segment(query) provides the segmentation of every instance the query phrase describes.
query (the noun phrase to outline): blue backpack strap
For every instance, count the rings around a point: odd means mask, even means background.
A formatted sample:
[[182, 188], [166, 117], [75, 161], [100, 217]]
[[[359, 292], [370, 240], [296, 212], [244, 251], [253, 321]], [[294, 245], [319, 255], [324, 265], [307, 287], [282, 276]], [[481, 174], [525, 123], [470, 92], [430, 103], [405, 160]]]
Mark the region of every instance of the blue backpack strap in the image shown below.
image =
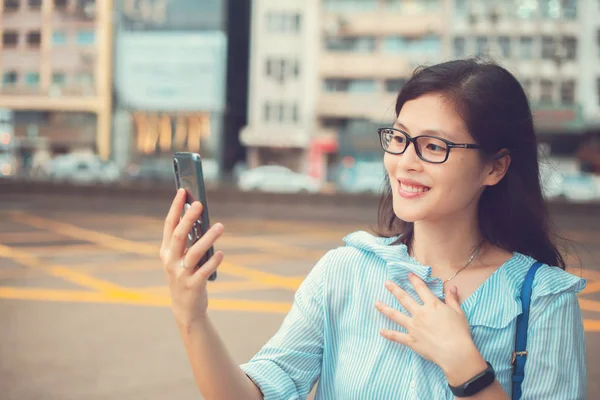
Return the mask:
[[527, 357], [527, 351], [526, 349], [531, 295], [534, 278], [537, 271], [543, 264], [539, 262], [535, 262], [530, 268], [525, 278], [521, 293], [522, 313], [517, 317], [516, 330], [515, 351], [512, 360], [514, 368], [512, 380], [512, 400], [520, 400], [522, 393], [521, 385], [524, 379], [524, 369]]

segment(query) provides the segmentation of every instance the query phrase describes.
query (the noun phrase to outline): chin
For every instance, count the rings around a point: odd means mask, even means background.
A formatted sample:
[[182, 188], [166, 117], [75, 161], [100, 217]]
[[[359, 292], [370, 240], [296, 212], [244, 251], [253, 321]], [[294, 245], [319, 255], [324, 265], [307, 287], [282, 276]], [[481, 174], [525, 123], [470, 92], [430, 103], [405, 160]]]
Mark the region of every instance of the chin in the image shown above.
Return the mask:
[[399, 202], [394, 201], [393, 207], [396, 217], [405, 222], [412, 223], [424, 220], [427, 214], [422, 207], [418, 208], [418, 209]]

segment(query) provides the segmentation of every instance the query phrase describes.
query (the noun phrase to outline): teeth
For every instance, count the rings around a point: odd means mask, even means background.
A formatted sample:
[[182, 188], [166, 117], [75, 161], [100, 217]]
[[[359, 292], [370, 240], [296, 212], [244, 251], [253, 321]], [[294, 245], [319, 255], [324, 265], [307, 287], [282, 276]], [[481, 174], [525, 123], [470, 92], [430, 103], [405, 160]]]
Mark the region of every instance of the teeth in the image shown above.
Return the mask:
[[429, 188], [421, 187], [423, 186], [417, 187], [415, 187], [404, 184], [406, 183], [401, 183], [400, 185], [402, 190], [407, 192], [414, 193], [418, 193], [425, 192], [429, 191]]

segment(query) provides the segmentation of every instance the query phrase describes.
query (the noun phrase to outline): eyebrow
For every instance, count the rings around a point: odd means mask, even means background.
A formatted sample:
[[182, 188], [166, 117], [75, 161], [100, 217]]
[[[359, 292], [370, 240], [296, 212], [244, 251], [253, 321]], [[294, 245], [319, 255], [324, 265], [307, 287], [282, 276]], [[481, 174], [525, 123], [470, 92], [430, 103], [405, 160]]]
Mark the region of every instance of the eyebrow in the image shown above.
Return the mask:
[[[437, 130], [433, 130], [429, 129], [431, 130], [425, 130], [420, 132], [421, 135], [429, 135], [440, 136], [454, 142], [458, 142], [456, 136], [452, 134], [445, 131]], [[407, 127], [401, 123], [397, 121], [393, 123], [393, 127], [408, 132], [409, 131]]]

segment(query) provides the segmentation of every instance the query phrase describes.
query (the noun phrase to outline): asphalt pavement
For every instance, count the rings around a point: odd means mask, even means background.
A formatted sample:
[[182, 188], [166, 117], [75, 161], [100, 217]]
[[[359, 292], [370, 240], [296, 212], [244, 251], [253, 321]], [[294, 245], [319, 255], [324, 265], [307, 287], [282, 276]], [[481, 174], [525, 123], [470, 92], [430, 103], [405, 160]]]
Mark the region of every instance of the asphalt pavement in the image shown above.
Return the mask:
[[[169, 306], [169, 297], [158, 255], [163, 221], [171, 199], [166, 196], [112, 196], [108, 195], [12, 194], [0, 192], [0, 399], [21, 399], [200, 399]], [[227, 258], [219, 271], [219, 279], [209, 285], [210, 313], [237, 363], [245, 362], [274, 334], [290, 307], [295, 290], [314, 264], [327, 250], [342, 245], [342, 237], [355, 230], [369, 230], [375, 221], [377, 205], [345, 204], [321, 202], [317, 204], [279, 201], [246, 202], [242, 193], [210, 204], [212, 222], [222, 221], [227, 230], [216, 248], [225, 252]], [[592, 213], [585, 207], [557, 208], [553, 215], [561, 233], [576, 243], [568, 260], [572, 272], [588, 279], [588, 286], [579, 299], [584, 312], [588, 357], [589, 399], [600, 398], [600, 268], [600, 213]]]

